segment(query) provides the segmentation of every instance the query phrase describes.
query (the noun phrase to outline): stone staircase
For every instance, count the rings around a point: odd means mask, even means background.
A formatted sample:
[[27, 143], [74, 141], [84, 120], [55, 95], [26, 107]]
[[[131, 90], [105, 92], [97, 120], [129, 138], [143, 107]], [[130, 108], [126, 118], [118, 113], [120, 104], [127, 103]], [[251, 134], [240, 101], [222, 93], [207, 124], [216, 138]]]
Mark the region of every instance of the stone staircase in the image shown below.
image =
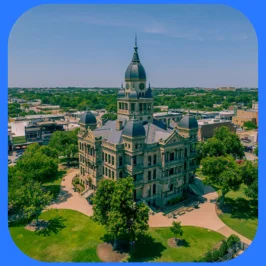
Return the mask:
[[82, 197], [87, 198], [94, 192], [92, 189], [88, 188], [89, 189], [84, 190], [81, 194]]

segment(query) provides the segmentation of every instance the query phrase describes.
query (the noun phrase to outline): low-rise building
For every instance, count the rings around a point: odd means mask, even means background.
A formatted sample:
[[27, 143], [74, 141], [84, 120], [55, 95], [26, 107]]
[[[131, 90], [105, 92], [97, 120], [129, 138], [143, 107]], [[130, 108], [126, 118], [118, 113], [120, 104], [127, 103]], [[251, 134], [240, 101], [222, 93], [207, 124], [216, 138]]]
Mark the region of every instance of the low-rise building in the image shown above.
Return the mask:
[[198, 138], [200, 141], [204, 141], [209, 138], [213, 137], [215, 129], [225, 126], [229, 128], [231, 132], [236, 132], [236, 128], [234, 124], [230, 121], [229, 120], [211, 119], [205, 119], [203, 120], [198, 120]]
[[240, 127], [243, 127], [245, 122], [249, 122], [249, 121], [253, 123], [257, 126], [258, 126], [258, 111], [256, 110], [251, 109], [249, 110], [237, 110], [237, 114], [234, 118], [233, 116], [232, 122], [236, 125]]
[[254, 110], [258, 110], [258, 102], [253, 101], [252, 104], [252, 109]]
[[169, 112], [154, 113], [153, 115], [153, 119], [154, 118], [157, 120], [162, 122], [168, 126], [170, 126], [171, 122], [171, 120], [175, 122], [179, 122], [181, 120], [182, 116], [182, 114], [181, 113], [177, 113], [169, 111]]

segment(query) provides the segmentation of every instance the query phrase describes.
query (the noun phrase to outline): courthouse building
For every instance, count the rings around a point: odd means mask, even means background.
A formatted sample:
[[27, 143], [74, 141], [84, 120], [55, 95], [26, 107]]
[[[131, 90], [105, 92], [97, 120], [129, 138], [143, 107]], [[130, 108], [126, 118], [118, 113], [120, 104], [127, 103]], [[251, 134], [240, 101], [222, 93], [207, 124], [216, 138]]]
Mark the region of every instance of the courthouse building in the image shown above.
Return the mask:
[[196, 156], [195, 145], [197, 141], [198, 123], [194, 116], [191, 114], [184, 115], [180, 121], [172, 123], [164, 123], [158, 120], [153, 117], [154, 103], [153, 93], [147, 82], [145, 70], [139, 59], [137, 43], [135, 42], [134, 52], [132, 60], [125, 72], [125, 84], [121, 86], [117, 96], [117, 113], [118, 117], [116, 121], [107, 121], [102, 127], [97, 127], [97, 122], [95, 116], [90, 112], [85, 112], [81, 117], [79, 122], [80, 126], [80, 131], [78, 137], [80, 178], [85, 185], [87, 189], [96, 189], [101, 179], [106, 178], [116, 180], [130, 176], [134, 178], [134, 197], [136, 201], [143, 201], [152, 206], [166, 206], [170, 200], [181, 196], [183, 192], [187, 190], [195, 175], [196, 166]]

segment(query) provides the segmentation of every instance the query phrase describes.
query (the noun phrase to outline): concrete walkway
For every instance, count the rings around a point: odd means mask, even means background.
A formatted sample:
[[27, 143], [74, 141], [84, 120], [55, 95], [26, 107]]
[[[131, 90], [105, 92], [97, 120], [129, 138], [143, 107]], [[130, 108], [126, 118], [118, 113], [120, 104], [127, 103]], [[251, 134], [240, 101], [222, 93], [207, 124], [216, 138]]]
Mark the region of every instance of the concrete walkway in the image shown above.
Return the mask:
[[76, 170], [72, 171], [64, 177], [61, 183], [60, 191], [57, 200], [54, 201], [52, 205], [48, 206], [47, 209], [53, 209], [51, 208], [60, 209], [70, 209], [78, 211], [86, 215], [90, 216], [94, 215], [93, 214], [92, 206], [88, 203], [86, 199], [72, 189], [72, 181], [73, 177], [80, 171], [75, 169]]
[[163, 216], [163, 213], [161, 212], [154, 215], [150, 215], [149, 223], [150, 227], [167, 227], [171, 226], [173, 221], [180, 221], [182, 225], [189, 226], [194, 226], [201, 227], [215, 231], [216, 231], [227, 237], [228, 237], [232, 234], [238, 235], [242, 242], [249, 244], [252, 242], [248, 239], [234, 231], [221, 221], [219, 217], [216, 212], [216, 202], [218, 195], [216, 191], [207, 185], [205, 188], [205, 193], [203, 196], [208, 200], [204, 203], [199, 205], [199, 208], [186, 213], [182, 216], [178, 216], [176, 219], [172, 218], [168, 218], [167, 216]]
[[[199, 205], [200, 208], [187, 212], [183, 215], [179, 216], [175, 219], [164, 216], [162, 212], [158, 213], [154, 215], [150, 215], [149, 222], [149, 227], [167, 227], [171, 226], [173, 221], [181, 221], [181, 224], [187, 226], [194, 226], [201, 227], [215, 231], [216, 231], [227, 237], [228, 237], [232, 234], [238, 235], [240, 237], [241, 241], [247, 244], [251, 244], [251, 240], [250, 240], [239, 234], [230, 228], [221, 221], [216, 212], [216, 205], [215, 203], [218, 197], [217, 192], [213, 188], [209, 186], [204, 186], [204, 197], [208, 200], [204, 203]], [[58, 209], [70, 209], [78, 211], [88, 216], [92, 216], [93, 214], [92, 206], [87, 202], [85, 198], [81, 196], [78, 192], [74, 192], [72, 188], [72, 180], [75, 175], [80, 171], [78, 170], [74, 170], [65, 176], [61, 183], [61, 189], [57, 200], [51, 205], [47, 209], [55, 208]]]

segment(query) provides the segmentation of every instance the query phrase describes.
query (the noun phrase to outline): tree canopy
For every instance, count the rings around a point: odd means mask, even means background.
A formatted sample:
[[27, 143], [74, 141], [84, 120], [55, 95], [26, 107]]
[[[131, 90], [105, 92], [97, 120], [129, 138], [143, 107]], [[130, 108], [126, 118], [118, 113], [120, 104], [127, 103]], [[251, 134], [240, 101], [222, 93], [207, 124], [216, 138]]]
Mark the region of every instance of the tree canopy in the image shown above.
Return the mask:
[[95, 195], [93, 199], [94, 219], [105, 226], [108, 234], [113, 240], [118, 241], [120, 240], [132, 242], [137, 240], [140, 235], [145, 233], [148, 229], [148, 207], [142, 203], [136, 204], [133, 199], [133, 191], [134, 187], [133, 182], [133, 178], [129, 177], [127, 178], [119, 179], [118, 181], [108, 180], [103, 180], [100, 182]]

